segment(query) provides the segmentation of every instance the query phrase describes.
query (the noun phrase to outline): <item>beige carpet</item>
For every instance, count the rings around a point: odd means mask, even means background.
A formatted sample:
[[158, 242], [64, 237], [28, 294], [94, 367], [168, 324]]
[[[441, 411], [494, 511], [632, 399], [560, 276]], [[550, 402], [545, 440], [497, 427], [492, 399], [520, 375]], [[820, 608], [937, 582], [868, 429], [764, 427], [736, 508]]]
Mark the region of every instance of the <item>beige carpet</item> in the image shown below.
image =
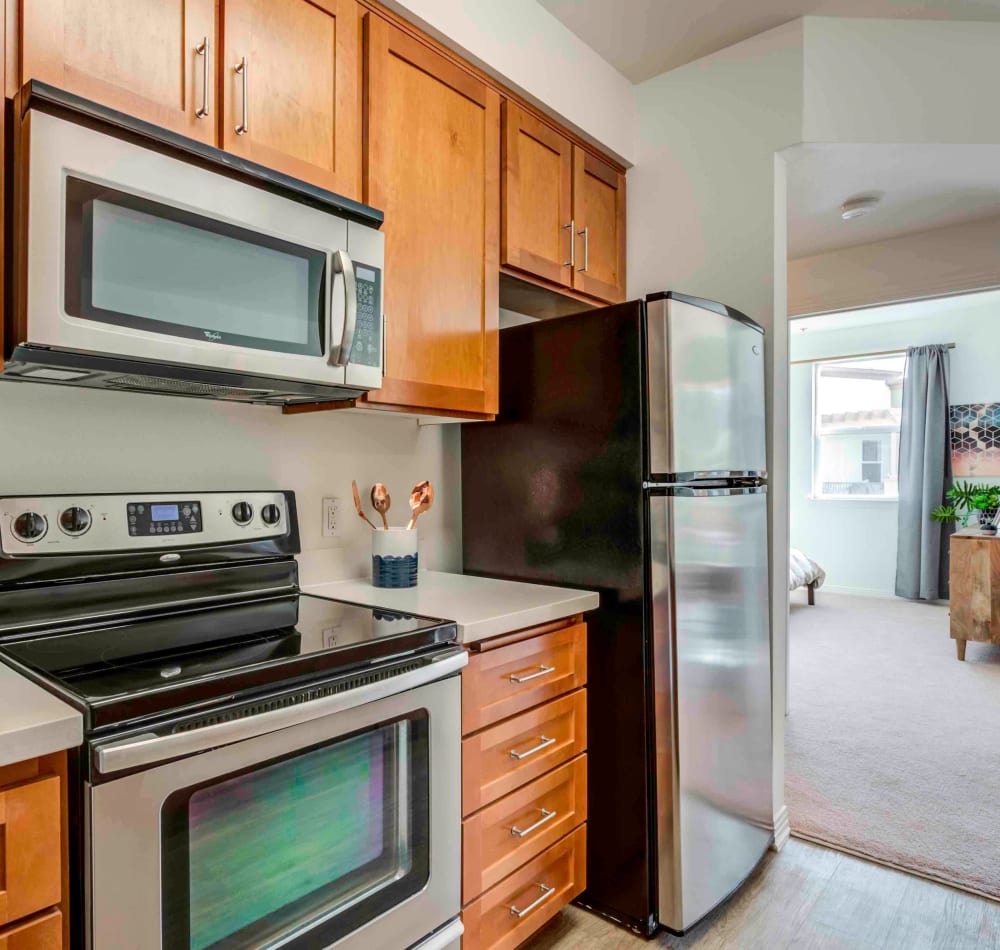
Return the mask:
[[793, 832], [1000, 900], [1000, 647], [969, 642], [966, 663], [959, 662], [949, 635], [947, 607], [829, 593], [819, 590], [815, 607], [806, 606], [803, 591], [793, 594], [790, 640], [790, 710], [787, 722], [786, 798]]

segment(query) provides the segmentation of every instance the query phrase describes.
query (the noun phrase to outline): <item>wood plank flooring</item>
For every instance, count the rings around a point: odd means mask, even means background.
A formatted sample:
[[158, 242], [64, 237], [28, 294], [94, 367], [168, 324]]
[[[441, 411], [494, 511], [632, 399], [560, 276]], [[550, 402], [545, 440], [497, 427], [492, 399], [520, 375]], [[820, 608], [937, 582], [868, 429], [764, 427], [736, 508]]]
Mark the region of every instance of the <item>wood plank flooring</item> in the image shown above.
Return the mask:
[[667, 950], [909, 950], [1000, 950], [1000, 903], [987, 900], [793, 838], [779, 854], [769, 853], [753, 876], [728, 904], [681, 938], [665, 933], [649, 943], [574, 906], [566, 909], [521, 950]]

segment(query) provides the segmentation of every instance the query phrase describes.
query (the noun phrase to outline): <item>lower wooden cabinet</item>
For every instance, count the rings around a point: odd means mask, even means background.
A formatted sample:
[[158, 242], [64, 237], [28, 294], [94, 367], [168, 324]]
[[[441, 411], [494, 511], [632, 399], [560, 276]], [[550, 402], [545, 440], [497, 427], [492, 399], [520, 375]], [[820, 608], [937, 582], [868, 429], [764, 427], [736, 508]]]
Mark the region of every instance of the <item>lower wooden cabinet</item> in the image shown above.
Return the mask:
[[463, 822], [463, 903], [469, 902], [579, 826], [587, 818], [587, 755], [582, 755], [485, 808]]
[[462, 894], [465, 950], [513, 950], [585, 889], [587, 806], [587, 703], [586, 626], [576, 617], [473, 644], [469, 666], [463, 672], [463, 815]]
[[63, 946], [63, 916], [57, 908], [43, 914], [0, 929], [0, 950], [60, 950]]
[[0, 840], [3, 844], [0, 856], [0, 926], [22, 918], [59, 903], [61, 896], [61, 854], [60, 777], [51, 775], [0, 790]]
[[56, 950], [68, 945], [68, 877], [66, 767], [66, 753], [57, 753], [0, 767], [0, 950]]
[[534, 933], [583, 890], [585, 883], [586, 853], [586, 826], [581, 826], [473, 902], [462, 912], [466, 933], [463, 940], [463, 950], [512, 950]]

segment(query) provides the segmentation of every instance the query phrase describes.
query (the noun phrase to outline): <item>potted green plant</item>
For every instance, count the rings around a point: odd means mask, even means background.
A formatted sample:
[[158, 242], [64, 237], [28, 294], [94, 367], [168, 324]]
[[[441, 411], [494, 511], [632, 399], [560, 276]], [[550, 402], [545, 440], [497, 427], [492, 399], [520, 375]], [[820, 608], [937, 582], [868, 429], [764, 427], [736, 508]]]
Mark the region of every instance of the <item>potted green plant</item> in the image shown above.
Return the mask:
[[956, 482], [946, 494], [949, 504], [939, 506], [931, 512], [932, 520], [942, 523], [956, 523], [960, 521], [962, 527], [967, 527], [974, 511], [978, 513], [980, 529], [987, 533], [996, 533], [997, 528], [996, 523], [1000, 507], [1000, 487], [982, 483]]

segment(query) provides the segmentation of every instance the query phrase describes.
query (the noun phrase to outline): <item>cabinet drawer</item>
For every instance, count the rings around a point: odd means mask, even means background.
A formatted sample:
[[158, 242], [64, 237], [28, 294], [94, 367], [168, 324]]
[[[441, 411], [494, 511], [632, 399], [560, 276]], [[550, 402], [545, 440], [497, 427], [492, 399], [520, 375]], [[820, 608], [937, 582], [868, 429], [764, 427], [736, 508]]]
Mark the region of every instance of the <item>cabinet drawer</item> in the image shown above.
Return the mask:
[[0, 926], [27, 916], [58, 903], [61, 898], [61, 848], [60, 781], [59, 776], [45, 776], [29, 782], [0, 790]]
[[470, 733], [585, 685], [587, 680], [586, 651], [586, 625], [581, 623], [492, 650], [471, 654], [462, 678], [463, 734]]
[[587, 758], [584, 754], [483, 809], [463, 822], [463, 904], [468, 903], [581, 824], [587, 816]]
[[62, 916], [59, 910], [52, 910], [42, 916], [5, 927], [0, 929], [0, 950], [62, 950]]
[[586, 690], [582, 689], [524, 713], [463, 740], [463, 818], [584, 751], [586, 747]]
[[585, 888], [586, 848], [586, 825], [583, 825], [487, 892], [463, 911], [463, 920], [466, 930], [463, 940], [463, 950], [512, 950], [539, 929]]

